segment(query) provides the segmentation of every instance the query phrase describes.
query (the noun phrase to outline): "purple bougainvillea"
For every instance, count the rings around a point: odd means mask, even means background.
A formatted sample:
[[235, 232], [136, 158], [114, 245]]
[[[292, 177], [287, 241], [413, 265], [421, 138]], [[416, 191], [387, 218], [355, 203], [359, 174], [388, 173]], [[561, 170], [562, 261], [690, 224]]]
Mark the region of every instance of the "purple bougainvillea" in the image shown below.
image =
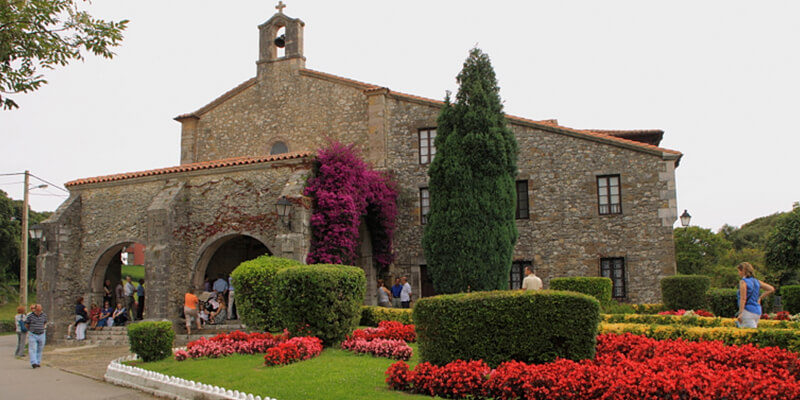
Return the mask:
[[321, 149], [317, 153], [318, 170], [315, 176], [310, 179], [304, 193], [314, 199], [314, 206], [311, 221], [312, 232], [311, 249], [307, 257], [308, 264], [321, 263], [354, 265], [356, 260], [356, 251], [359, 241], [359, 226], [362, 216], [371, 234], [374, 261], [384, 268], [393, 262], [392, 241], [397, 211], [396, 204], [397, 194], [393, 181], [387, 174], [372, 170], [369, 165], [360, 158], [358, 152], [353, 146], [332, 142], [327, 148]]

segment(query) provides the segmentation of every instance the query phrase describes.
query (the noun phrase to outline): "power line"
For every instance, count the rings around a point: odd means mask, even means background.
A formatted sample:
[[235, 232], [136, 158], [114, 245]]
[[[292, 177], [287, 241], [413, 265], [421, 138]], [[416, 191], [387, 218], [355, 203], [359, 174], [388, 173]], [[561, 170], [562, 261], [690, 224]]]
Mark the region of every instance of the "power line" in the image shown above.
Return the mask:
[[51, 186], [64, 192], [69, 193], [69, 191], [63, 188], [59, 185], [54, 184], [35, 175], [31, 174], [29, 174], [30, 176], [35, 178]]
[[24, 175], [24, 171], [23, 173], [6, 173], [0, 174], [0, 176], [7, 176], [20, 175]]

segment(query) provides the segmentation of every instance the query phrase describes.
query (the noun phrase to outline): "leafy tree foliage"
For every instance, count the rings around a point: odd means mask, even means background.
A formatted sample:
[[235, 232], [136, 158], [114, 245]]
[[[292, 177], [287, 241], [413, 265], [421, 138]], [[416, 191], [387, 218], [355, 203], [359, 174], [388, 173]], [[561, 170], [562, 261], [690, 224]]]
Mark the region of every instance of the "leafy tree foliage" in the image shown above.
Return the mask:
[[75, 0], [0, 0], [0, 101], [4, 109], [18, 108], [17, 103], [6, 95], [24, 93], [36, 90], [47, 82], [41, 73], [41, 69], [52, 69], [58, 66], [64, 66], [73, 60], [83, 60], [83, 50], [106, 58], [112, 58], [114, 53], [109, 49], [119, 45], [123, 37], [122, 32], [126, 27], [128, 20], [122, 20], [118, 22], [96, 19], [84, 11], [78, 10]]
[[741, 228], [737, 228], [726, 224], [721, 228], [719, 233], [727, 240], [731, 242], [734, 249], [739, 250], [747, 248], [758, 249], [762, 249], [770, 233], [774, 228], [777, 222], [785, 213], [780, 212], [771, 215], [755, 219], [741, 226]]
[[780, 285], [793, 284], [797, 279], [798, 270], [800, 270], [800, 206], [796, 202], [793, 210], [782, 217], [777, 223], [774, 229], [769, 236], [765, 245], [765, 259], [770, 275], [776, 279]]
[[[19, 279], [21, 239], [22, 200], [12, 200], [4, 191], [0, 190], [0, 280]], [[29, 239], [28, 254], [28, 275], [31, 279], [35, 277], [36, 256], [39, 252], [39, 240]], [[50, 212], [40, 213], [33, 211], [29, 211], [29, 227], [49, 218]]]
[[677, 269], [679, 273], [688, 275], [701, 274], [704, 269], [717, 265], [730, 248], [731, 244], [720, 235], [714, 234], [711, 230], [695, 226], [681, 228], [675, 228], [674, 233], [675, 251], [676, 255]]
[[470, 290], [490, 290], [507, 288], [513, 250], [517, 237], [515, 218], [516, 195], [515, 188], [517, 145], [513, 132], [506, 126], [496, 78], [488, 56], [476, 48], [471, 50], [457, 78], [459, 88], [455, 102], [451, 104], [449, 92], [437, 121], [436, 155], [429, 168], [430, 210], [423, 237], [425, 257], [437, 293], [455, 293]]

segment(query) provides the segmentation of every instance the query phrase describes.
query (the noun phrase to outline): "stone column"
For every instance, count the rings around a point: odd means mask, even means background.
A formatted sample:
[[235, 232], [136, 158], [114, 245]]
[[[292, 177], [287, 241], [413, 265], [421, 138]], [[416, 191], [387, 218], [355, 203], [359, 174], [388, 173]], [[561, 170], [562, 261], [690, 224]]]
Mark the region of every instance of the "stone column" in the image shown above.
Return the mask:
[[[176, 199], [184, 186], [184, 182], [168, 182], [162, 190], [153, 200], [147, 211], [147, 238], [145, 262], [145, 276], [147, 277], [145, 303], [145, 311], [149, 319], [173, 318], [177, 317], [177, 310], [170, 310], [170, 304], [175, 303], [169, 297], [169, 288], [172, 283], [171, 266], [176, 254], [180, 250], [178, 242], [174, 239], [172, 234], [175, 224], [175, 215], [174, 210]], [[175, 277], [175, 279], [191, 279], [188, 277]]]

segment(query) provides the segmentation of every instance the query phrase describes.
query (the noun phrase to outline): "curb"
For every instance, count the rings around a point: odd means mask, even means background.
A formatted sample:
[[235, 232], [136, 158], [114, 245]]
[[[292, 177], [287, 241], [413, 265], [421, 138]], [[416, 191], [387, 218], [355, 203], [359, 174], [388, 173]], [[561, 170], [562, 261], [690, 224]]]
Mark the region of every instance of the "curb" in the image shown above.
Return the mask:
[[[257, 396], [243, 392], [228, 390], [224, 388], [201, 383], [142, 369], [137, 367], [133, 367], [123, 364], [123, 362], [138, 360], [138, 356], [133, 354], [110, 361], [104, 376], [105, 381], [120, 386], [130, 387], [160, 397], [181, 400], [205, 399], [212, 400], [277, 400], [273, 398]], [[176, 348], [172, 351], [184, 350], [186, 348]]]

